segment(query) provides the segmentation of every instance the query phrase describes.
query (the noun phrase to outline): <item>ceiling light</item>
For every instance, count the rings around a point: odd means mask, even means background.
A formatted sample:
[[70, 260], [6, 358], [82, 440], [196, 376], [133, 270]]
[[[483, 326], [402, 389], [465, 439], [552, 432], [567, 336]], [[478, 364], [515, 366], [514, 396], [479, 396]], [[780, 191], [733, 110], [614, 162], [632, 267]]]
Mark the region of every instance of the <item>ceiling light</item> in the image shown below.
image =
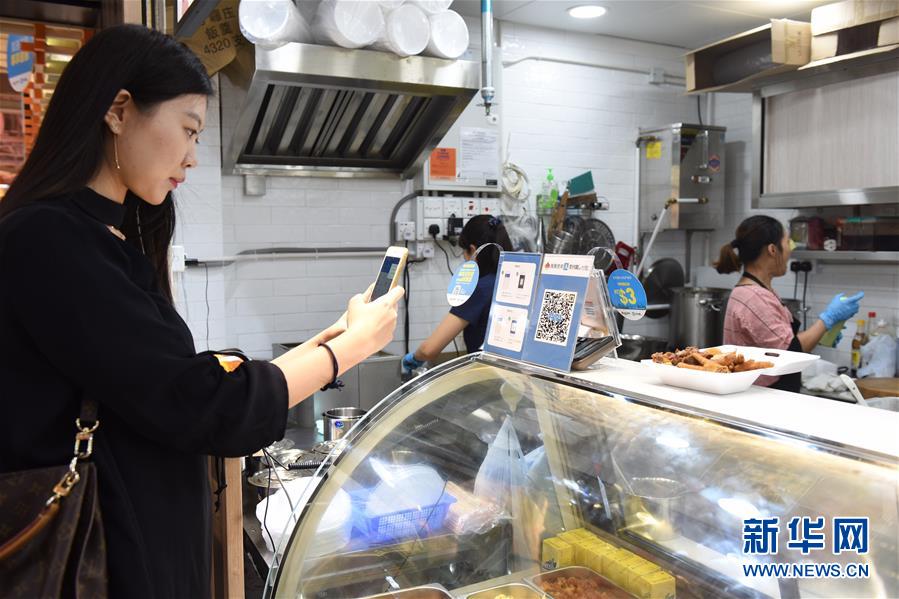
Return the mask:
[[591, 5], [583, 5], [569, 8], [568, 13], [571, 17], [581, 19], [588, 19], [597, 18], [604, 15], [607, 11], [607, 9], [601, 6]]

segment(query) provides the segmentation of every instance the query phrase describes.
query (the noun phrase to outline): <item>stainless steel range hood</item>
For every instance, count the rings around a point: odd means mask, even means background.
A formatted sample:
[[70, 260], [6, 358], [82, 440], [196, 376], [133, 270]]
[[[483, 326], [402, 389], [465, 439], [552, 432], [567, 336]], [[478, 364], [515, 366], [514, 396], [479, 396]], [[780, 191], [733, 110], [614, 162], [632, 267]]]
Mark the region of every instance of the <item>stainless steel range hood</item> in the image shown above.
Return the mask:
[[231, 143], [223, 162], [224, 172], [236, 174], [356, 177], [412, 177], [479, 89], [478, 63], [467, 61], [454, 61], [425, 57], [401, 58], [382, 52], [293, 43], [271, 50], [255, 48], [255, 71], [236, 82], [240, 93], [245, 93]]

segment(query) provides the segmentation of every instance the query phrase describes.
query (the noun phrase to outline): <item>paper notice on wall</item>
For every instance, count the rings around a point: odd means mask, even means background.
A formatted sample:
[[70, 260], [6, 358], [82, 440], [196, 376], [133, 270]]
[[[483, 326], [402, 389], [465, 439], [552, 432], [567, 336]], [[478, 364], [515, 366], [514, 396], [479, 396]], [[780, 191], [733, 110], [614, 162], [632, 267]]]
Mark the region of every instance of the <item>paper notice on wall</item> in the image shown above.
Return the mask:
[[462, 127], [460, 131], [460, 178], [469, 180], [482, 181], [488, 184], [495, 184], [499, 177], [499, 135], [496, 129], [470, 127]]
[[456, 171], [457, 161], [455, 148], [439, 147], [433, 150], [430, 156], [429, 165], [429, 175], [432, 180], [454, 180], [456, 177]]
[[193, 36], [186, 40], [185, 44], [198, 55], [206, 68], [209, 76], [214, 74], [225, 67], [236, 57], [241, 46], [248, 43], [240, 32], [238, 21], [238, 0], [221, 0], [216, 8], [211, 11], [209, 15]]

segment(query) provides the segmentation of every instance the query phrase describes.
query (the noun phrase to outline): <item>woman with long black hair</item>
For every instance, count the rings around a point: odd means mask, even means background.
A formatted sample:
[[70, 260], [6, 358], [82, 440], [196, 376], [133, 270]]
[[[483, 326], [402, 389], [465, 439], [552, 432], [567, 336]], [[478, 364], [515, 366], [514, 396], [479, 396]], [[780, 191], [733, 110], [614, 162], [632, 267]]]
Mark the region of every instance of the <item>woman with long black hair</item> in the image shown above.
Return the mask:
[[402, 365], [407, 372], [421, 367], [426, 361], [434, 360], [440, 353], [459, 333], [463, 333], [463, 338], [468, 354], [479, 350], [483, 344], [487, 328], [490, 307], [500, 252], [494, 245], [487, 246], [477, 253], [477, 249], [483, 245], [494, 243], [498, 245], [505, 251], [512, 251], [512, 245], [507, 232], [501, 220], [496, 217], [487, 215], [479, 215], [470, 219], [461, 232], [457, 243], [462, 249], [465, 260], [470, 260], [477, 254], [479, 277], [476, 287], [471, 297], [462, 305], [451, 308], [428, 338], [413, 352], [409, 352], [403, 359]]
[[[721, 248], [719, 260], [715, 264], [717, 271], [723, 274], [742, 271], [740, 279], [730, 295], [725, 316], [723, 342], [728, 344], [805, 352], [811, 352], [826, 332], [838, 322], [850, 318], [858, 311], [863, 292], [849, 297], [838, 293], [812, 325], [803, 331], [772, 287], [773, 278], [786, 275], [792, 249], [789, 237], [784, 227], [778, 220], [766, 215], [757, 215], [745, 219], [738, 227], [733, 240]], [[801, 385], [800, 374], [796, 374], [779, 377], [760, 376], [756, 384], [799, 393]]]
[[0, 473], [18, 472], [69, 463], [75, 422], [83, 401], [99, 406], [93, 451], [107, 550], [108, 589], [111, 597], [208, 597], [210, 576], [210, 503], [206, 455], [242, 457], [283, 437], [288, 409], [391, 341], [401, 287], [373, 303], [360, 294], [351, 299], [345, 317], [301, 346], [271, 362], [249, 361], [228, 374], [211, 351], [197, 354], [189, 329], [173, 307], [167, 253], [176, 223], [172, 193], [197, 164], [196, 143], [206, 121], [207, 99], [214, 91], [203, 65], [187, 47], [160, 33], [133, 24], [100, 31], [72, 59], [59, 80], [32, 152], [0, 205], [0, 457]]

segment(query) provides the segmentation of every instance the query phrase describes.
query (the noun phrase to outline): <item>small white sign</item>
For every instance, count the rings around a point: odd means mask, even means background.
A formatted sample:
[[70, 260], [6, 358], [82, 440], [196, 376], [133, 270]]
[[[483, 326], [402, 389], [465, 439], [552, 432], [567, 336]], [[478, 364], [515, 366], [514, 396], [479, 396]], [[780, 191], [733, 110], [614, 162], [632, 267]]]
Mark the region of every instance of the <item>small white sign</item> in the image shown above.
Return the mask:
[[529, 263], [504, 261], [499, 274], [499, 280], [496, 298], [499, 302], [525, 306], [530, 304], [533, 288], [536, 278], [536, 265]]
[[460, 133], [460, 159], [459, 168], [460, 178], [481, 181], [497, 181], [499, 177], [499, 138], [498, 131], [494, 129], [471, 127], [462, 127]]
[[494, 304], [494, 316], [491, 321], [491, 328], [488, 335], [488, 343], [497, 347], [516, 352], [521, 351], [527, 328], [528, 309], [515, 308]]

